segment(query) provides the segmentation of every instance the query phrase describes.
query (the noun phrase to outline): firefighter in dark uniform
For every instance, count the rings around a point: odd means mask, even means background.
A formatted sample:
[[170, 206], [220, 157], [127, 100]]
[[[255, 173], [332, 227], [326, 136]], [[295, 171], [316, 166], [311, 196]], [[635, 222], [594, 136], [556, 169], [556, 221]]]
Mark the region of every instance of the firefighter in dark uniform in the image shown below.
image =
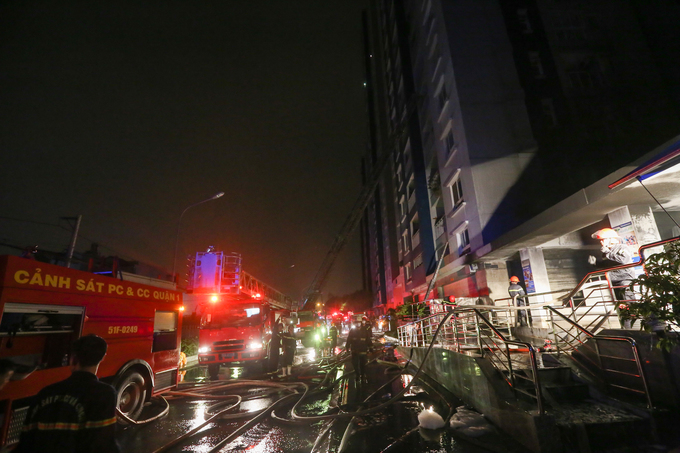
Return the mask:
[[330, 343], [330, 355], [335, 355], [335, 348], [337, 347], [338, 339], [338, 330], [335, 324], [333, 322], [329, 328], [329, 336], [331, 340]]
[[95, 335], [87, 335], [74, 342], [71, 364], [72, 373], [69, 378], [46, 387], [40, 391], [28, 412], [18, 446], [15, 451], [24, 453], [79, 452], [116, 453], [120, 451], [115, 439], [117, 398], [115, 389], [110, 385], [99, 381], [96, 375], [97, 370], [106, 353], [107, 345], [104, 339]]
[[[510, 279], [510, 284], [508, 290], [509, 295], [513, 300], [513, 305], [518, 307], [523, 306], [527, 306], [526, 297], [526, 293], [521, 285], [519, 285], [519, 278], [513, 275]], [[517, 313], [516, 325], [525, 327], [531, 325], [531, 316], [527, 312], [527, 310], [519, 310]]]
[[283, 355], [282, 368], [282, 376], [292, 376], [292, 368], [296, 351], [297, 341], [294, 334], [294, 327], [292, 324], [285, 328], [282, 337]]
[[356, 377], [356, 381], [360, 383], [367, 383], [366, 367], [367, 361], [367, 354], [372, 348], [372, 334], [368, 319], [369, 318], [363, 317], [361, 325], [351, 330], [348, 335], [345, 348], [349, 352], [351, 352], [351, 358]]

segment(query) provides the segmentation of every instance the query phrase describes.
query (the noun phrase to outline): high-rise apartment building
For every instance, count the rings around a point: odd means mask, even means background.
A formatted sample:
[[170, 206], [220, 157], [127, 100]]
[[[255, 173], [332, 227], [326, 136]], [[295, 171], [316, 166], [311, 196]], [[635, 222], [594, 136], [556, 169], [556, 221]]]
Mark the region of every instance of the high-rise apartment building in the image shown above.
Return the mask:
[[[623, 205], [604, 207], [586, 220], [566, 222], [562, 228], [527, 231], [527, 222], [552, 208], [560, 216], [571, 208], [559, 203], [680, 134], [680, 33], [675, 25], [680, 19], [680, 5], [674, 1], [610, 0], [372, 0], [364, 16], [367, 102], [371, 146], [364, 160], [365, 176], [384, 163], [382, 178], [365, 213], [362, 230], [365, 284], [376, 293], [375, 307], [393, 307], [409, 300], [451, 296], [498, 296], [506, 292], [508, 272], [520, 272], [532, 259], [537, 269], [556, 259], [563, 267], [545, 270], [553, 281], [571, 285], [579, 279], [580, 266], [570, 266], [590, 244], [578, 232]], [[441, 257], [441, 267], [429, 295], [425, 294]]]

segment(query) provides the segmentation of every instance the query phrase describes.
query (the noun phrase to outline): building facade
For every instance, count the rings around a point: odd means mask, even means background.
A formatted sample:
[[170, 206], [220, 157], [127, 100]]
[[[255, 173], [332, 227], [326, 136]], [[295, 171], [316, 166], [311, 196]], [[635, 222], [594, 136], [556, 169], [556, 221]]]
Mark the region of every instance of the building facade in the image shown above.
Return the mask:
[[[583, 259], [597, 244], [586, 233], [600, 225], [615, 226], [641, 218], [656, 224], [660, 209], [650, 197], [610, 197], [608, 190], [601, 193], [604, 202], [598, 207], [564, 204], [605, 179], [621, 173], [626, 165], [671, 144], [680, 131], [680, 32], [671, 24], [680, 19], [680, 4], [671, 1], [649, 2], [633, 0], [373, 0], [364, 15], [367, 106], [371, 146], [364, 160], [365, 177], [382, 167], [381, 179], [361, 223], [365, 285], [374, 292], [376, 312], [411, 301], [452, 296], [507, 298], [507, 276], [526, 273], [525, 286], [538, 293], [573, 287], [588, 270]], [[638, 242], [662, 235], [657, 232]]]

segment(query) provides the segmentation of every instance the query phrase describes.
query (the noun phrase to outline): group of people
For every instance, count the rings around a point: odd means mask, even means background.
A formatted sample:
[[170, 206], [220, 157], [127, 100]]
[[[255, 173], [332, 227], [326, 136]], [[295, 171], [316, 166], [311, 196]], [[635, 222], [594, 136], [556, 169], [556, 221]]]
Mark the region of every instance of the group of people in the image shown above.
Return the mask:
[[[599, 240], [601, 244], [602, 259], [598, 259], [595, 255], [588, 256], [588, 263], [599, 268], [609, 268], [613, 265], [625, 265], [633, 263], [633, 253], [621, 240], [616, 231], [610, 228], [604, 228], [593, 233], [591, 237]], [[632, 329], [636, 319], [630, 315], [629, 306], [630, 302], [635, 300], [635, 294], [630, 287], [631, 283], [637, 276], [632, 266], [627, 268], [617, 269], [608, 272], [609, 277], [617, 303], [616, 309], [621, 329]], [[525, 289], [519, 284], [519, 277], [511, 276], [508, 291], [515, 307], [528, 306]], [[532, 325], [531, 312], [527, 310], [517, 310], [516, 325], [525, 327]]]
[[[294, 327], [292, 324], [285, 326], [279, 317], [274, 323], [272, 330], [272, 334], [270, 348], [270, 371], [278, 373], [280, 366], [281, 376], [291, 376], [294, 359], [296, 353], [297, 341], [294, 332]], [[283, 350], [282, 360], [279, 359], [281, 350]]]
[[[278, 318], [273, 327], [272, 334], [270, 360], [270, 371], [277, 371], [279, 367], [280, 347], [283, 351], [283, 356], [280, 364], [281, 376], [292, 376], [292, 367], [296, 351], [297, 341], [294, 334], [294, 328], [292, 324], [286, 327]], [[368, 354], [372, 349], [372, 330], [368, 318], [364, 317], [359, 327], [350, 330], [344, 347], [351, 355], [352, 364], [356, 374], [357, 382], [367, 383], [366, 367]], [[329, 355], [334, 355], [338, 342], [338, 327], [332, 322], [330, 326], [320, 325], [316, 332], [319, 338], [318, 350], [329, 349]]]
[[322, 321], [316, 328], [314, 332], [315, 339], [315, 348], [318, 356], [322, 357], [325, 356], [331, 356], [335, 355], [336, 350], [338, 343], [338, 339], [339, 329], [335, 323], [331, 323], [328, 325]]
[[[107, 342], [96, 334], [80, 337], [74, 344], [71, 359], [72, 376], [62, 381], [48, 386], [39, 392], [28, 413], [16, 452], [75, 452], [96, 451], [100, 453], [119, 452], [115, 437], [117, 398], [115, 388], [97, 379], [96, 372], [107, 352]], [[278, 318], [272, 328], [270, 367], [276, 372], [280, 367], [282, 376], [291, 375], [296, 349], [296, 341], [293, 324], [285, 326]], [[366, 368], [369, 353], [373, 348], [371, 327], [368, 318], [364, 317], [359, 327], [350, 330], [344, 347], [351, 355], [351, 360], [358, 383], [368, 383]], [[632, 268], [611, 270], [609, 276], [617, 298], [621, 302], [617, 309], [622, 328], [631, 328], [635, 320], [626, 315], [627, 302], [636, 298], [628, 286], [636, 276]], [[603, 258], [618, 264], [632, 264], [632, 254], [613, 229], [603, 229], [592, 235], [601, 241]], [[527, 307], [526, 293], [517, 276], [511, 276], [508, 291], [515, 307]], [[0, 389], [9, 381], [15, 371], [11, 361], [0, 361]], [[532, 322], [529, 310], [518, 310], [517, 326], [531, 326]], [[338, 329], [333, 323], [328, 330], [331, 349], [334, 353], [338, 340]], [[591, 255], [589, 262], [595, 266], [597, 259]], [[279, 364], [280, 348], [284, 352]]]

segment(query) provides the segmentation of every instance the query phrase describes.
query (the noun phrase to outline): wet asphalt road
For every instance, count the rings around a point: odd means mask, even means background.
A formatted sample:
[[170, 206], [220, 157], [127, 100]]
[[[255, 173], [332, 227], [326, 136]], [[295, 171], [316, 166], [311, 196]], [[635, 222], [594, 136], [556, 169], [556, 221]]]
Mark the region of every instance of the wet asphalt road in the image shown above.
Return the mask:
[[[185, 392], [198, 392], [207, 383], [213, 390], [204, 396], [168, 396], [169, 408], [167, 415], [144, 425], [120, 428], [118, 439], [122, 452], [157, 453], [162, 452], [243, 452], [290, 453], [331, 452], [340, 453], [407, 452], [411, 453], [430, 452], [481, 453], [496, 451], [512, 451], [516, 449], [499, 447], [509, 445], [506, 438], [496, 431], [479, 438], [464, 437], [448, 427], [438, 430], [419, 429], [418, 414], [430, 407], [444, 418], [460, 404], [450, 395], [444, 395], [419, 380], [399, 399], [376, 411], [361, 416], [319, 420], [312, 418], [324, 414], [335, 414], [370, 408], [386, 402], [405, 388], [412, 378], [411, 374], [401, 374], [399, 369], [378, 354], [368, 368], [369, 380], [367, 384], [355, 383], [352, 373], [345, 380], [339, 377], [351, 371], [351, 362], [338, 363], [334, 358], [322, 360], [320, 365], [313, 348], [298, 347], [294, 377], [276, 377], [271, 375], [247, 376], [242, 368], [221, 368], [219, 383], [209, 383], [206, 368], [197, 366], [188, 371], [181, 389]], [[291, 408], [306, 388], [300, 382], [322, 391], [307, 396], [296, 408], [296, 420], [291, 420]], [[140, 419], [153, 418], [165, 408], [164, 403], [156, 401], [145, 409]], [[265, 412], [257, 419], [259, 412], [286, 395], [291, 395], [274, 410], [273, 416]], [[193, 430], [198, 431], [187, 439], [170, 446], [177, 438]], [[235, 408], [226, 410], [237, 402], [238, 396], [242, 400]], [[363, 404], [367, 397], [372, 402]], [[222, 410], [222, 416], [214, 416]]]

